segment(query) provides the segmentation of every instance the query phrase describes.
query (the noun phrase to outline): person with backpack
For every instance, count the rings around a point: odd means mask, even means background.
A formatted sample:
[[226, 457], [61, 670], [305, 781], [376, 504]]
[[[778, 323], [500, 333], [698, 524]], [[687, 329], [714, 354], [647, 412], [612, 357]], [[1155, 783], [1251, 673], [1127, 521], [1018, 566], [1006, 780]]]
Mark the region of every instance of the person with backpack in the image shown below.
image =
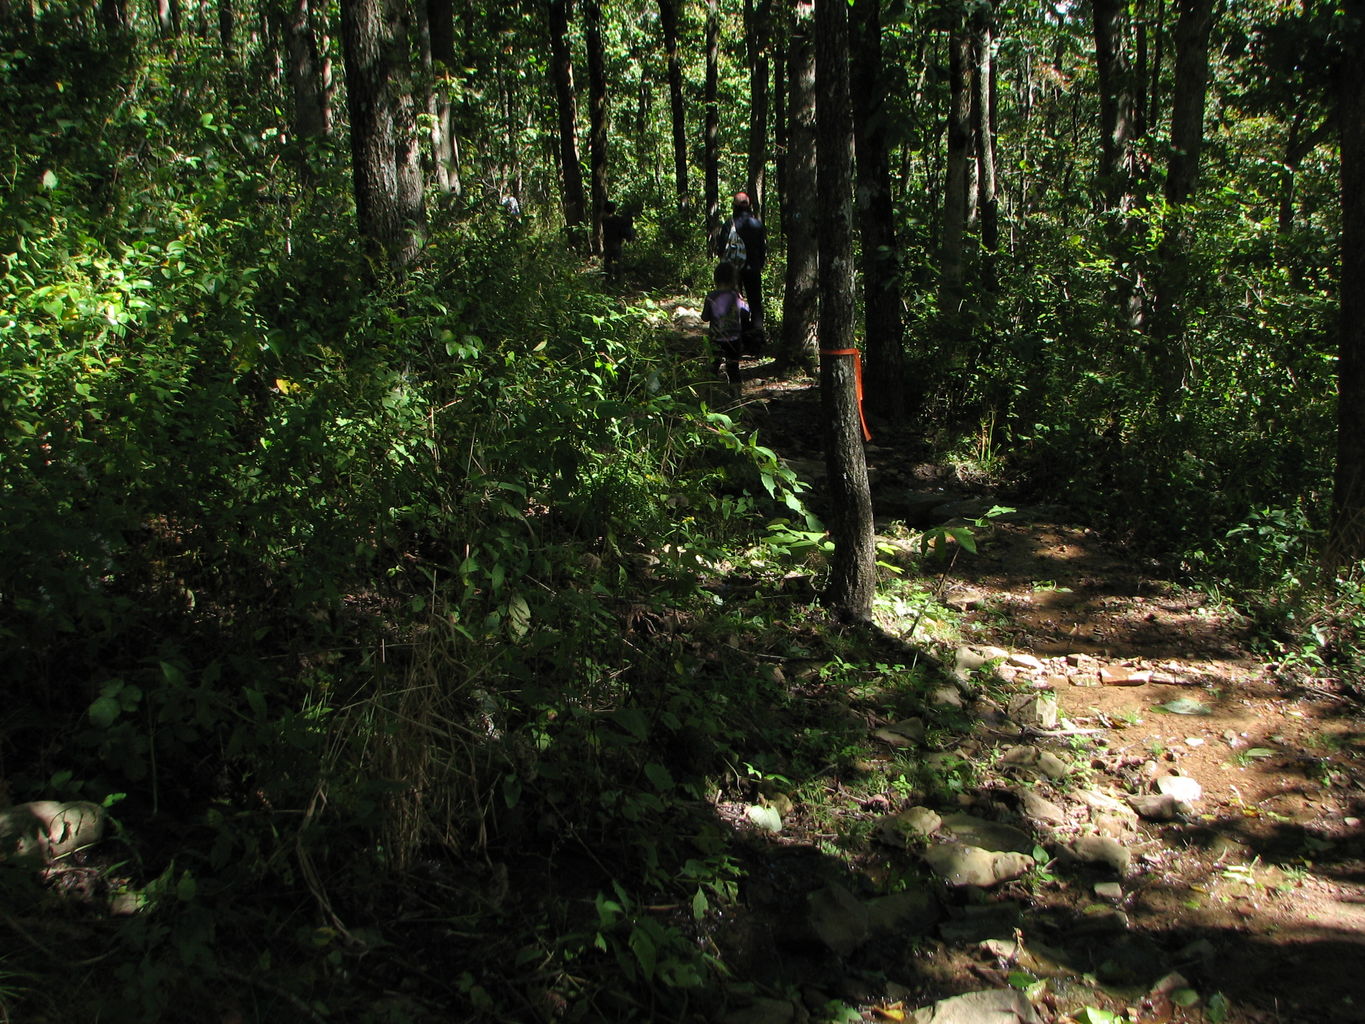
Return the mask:
[[620, 262], [625, 241], [634, 241], [636, 235], [632, 220], [629, 216], [618, 213], [616, 204], [608, 200], [603, 207], [604, 213], [602, 224], [604, 274], [608, 280], [618, 279], [621, 273]]
[[715, 373], [719, 375], [723, 369], [727, 381], [737, 387], [740, 382], [739, 364], [743, 334], [749, 317], [750, 308], [738, 289], [738, 271], [736, 265], [723, 260], [714, 270], [715, 287], [705, 298], [701, 319], [710, 325], [708, 334]]
[[734, 197], [732, 218], [722, 226], [717, 236], [715, 252], [723, 261], [736, 267], [740, 290], [747, 302], [752, 315], [741, 346], [744, 355], [757, 355], [761, 349], [764, 338], [762, 283], [761, 273], [766, 257], [766, 231], [761, 221], [753, 214], [748, 194], [739, 191]]

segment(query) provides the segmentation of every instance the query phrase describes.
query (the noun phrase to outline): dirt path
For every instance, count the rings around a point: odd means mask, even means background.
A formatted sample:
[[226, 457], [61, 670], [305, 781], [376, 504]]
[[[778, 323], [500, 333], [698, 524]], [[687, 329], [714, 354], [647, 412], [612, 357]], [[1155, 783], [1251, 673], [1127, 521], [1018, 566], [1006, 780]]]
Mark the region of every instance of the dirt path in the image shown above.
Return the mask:
[[[1064, 1021], [1079, 1002], [1127, 1011], [1142, 1020], [1365, 1021], [1365, 731], [1359, 705], [1326, 686], [1284, 687], [1252, 652], [1245, 622], [1197, 592], [1152, 575], [1058, 508], [1030, 505], [983, 531], [979, 554], [958, 556], [944, 576], [945, 602], [961, 611], [962, 632], [972, 646], [1000, 648], [1011, 657], [997, 671], [999, 687], [967, 709], [1006, 730], [980, 730], [957, 749], [981, 768], [977, 788], [959, 799], [967, 810], [1031, 822], [1053, 859], [1024, 893], [1016, 884], [969, 898], [1017, 908], [1016, 947], [983, 946], [971, 935], [941, 926], [939, 952], [945, 968], [1003, 985], [1012, 971], [1053, 978], [1053, 994], [1070, 979], [1083, 990], [1069, 1007], [1050, 994], [1038, 1010]], [[867, 449], [880, 530], [900, 521], [921, 529], [955, 510], [989, 507], [996, 497], [915, 453], [915, 438], [882, 436]], [[746, 364], [745, 414], [775, 451], [819, 486], [818, 388], [766, 377], [763, 364]], [[1020, 779], [994, 760], [1010, 742], [1058, 752], [1070, 767], [1066, 779], [1030, 778], [1024, 784], [1058, 813], [1048, 822], [1019, 811]], [[1021, 733], [1001, 696], [1055, 695], [1058, 721]], [[1132, 859], [1120, 870], [1069, 855], [1083, 836], [1110, 838]], [[1162, 777], [1185, 779], [1184, 803], [1138, 815], [1130, 798], [1155, 796]]]

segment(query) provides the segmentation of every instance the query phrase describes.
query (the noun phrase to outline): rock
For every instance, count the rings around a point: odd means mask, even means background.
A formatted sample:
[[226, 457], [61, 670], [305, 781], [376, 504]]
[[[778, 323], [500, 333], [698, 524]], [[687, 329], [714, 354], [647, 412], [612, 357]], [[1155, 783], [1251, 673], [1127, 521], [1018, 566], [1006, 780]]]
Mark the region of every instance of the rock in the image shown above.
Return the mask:
[[1128, 805], [1113, 797], [1095, 790], [1082, 790], [1075, 794], [1076, 798], [1086, 806], [1091, 812], [1092, 818], [1096, 818], [1102, 815], [1110, 815], [1119, 816], [1131, 824], [1136, 824], [1136, 816], [1133, 810]]
[[88, 802], [35, 801], [10, 807], [0, 812], [0, 861], [12, 856], [17, 859], [51, 863], [101, 839], [105, 825], [105, 811], [101, 806]]
[[899, 748], [922, 745], [926, 737], [926, 726], [921, 718], [909, 718], [878, 729], [873, 734], [876, 738], [893, 746]]
[[1027, 833], [1011, 825], [984, 819], [960, 812], [944, 815], [941, 820], [941, 830], [951, 835], [953, 840], [964, 845], [979, 847], [992, 852], [1013, 852], [1026, 853], [1031, 852], [1035, 844], [1032, 837]]
[[1013, 667], [1033, 671], [1042, 671], [1044, 667], [1042, 661], [1033, 655], [1025, 653], [1010, 653], [1006, 663]]
[[1048, 824], [1063, 824], [1067, 819], [1067, 815], [1061, 807], [1045, 799], [1034, 790], [1025, 788], [1020, 795], [1021, 803], [1025, 814], [1029, 817]]
[[938, 922], [943, 915], [936, 896], [928, 890], [908, 890], [871, 900], [867, 904], [869, 928], [871, 932], [885, 935], [914, 936], [927, 934]]
[[1192, 804], [1198, 801], [1202, 796], [1202, 788], [1197, 781], [1186, 776], [1168, 775], [1157, 779], [1155, 784], [1159, 794], [1172, 797], [1176, 800], [1188, 804]]
[[1009, 656], [1009, 652], [996, 647], [985, 647], [981, 648], [963, 647], [955, 651], [953, 675], [960, 682], [966, 682], [975, 671], [995, 661], [1005, 661]]
[[1183, 820], [1193, 813], [1191, 806], [1169, 794], [1130, 795], [1128, 802], [1141, 817], [1148, 820], [1161, 822]]
[[1006, 750], [1001, 759], [1001, 764], [1006, 767], [1021, 768], [1042, 774], [1055, 781], [1062, 779], [1069, 773], [1064, 762], [1051, 752], [1028, 746], [1018, 746]]
[[970, 904], [949, 910], [953, 917], [940, 925], [939, 932], [944, 941], [959, 944], [979, 943], [988, 939], [1004, 939], [1014, 936], [1021, 922], [1022, 913], [1020, 905], [1014, 902], [993, 902], [982, 904]]
[[869, 916], [867, 907], [844, 887], [832, 883], [808, 895], [808, 921], [820, 940], [838, 956], [848, 957], [869, 938]]
[[945, 707], [959, 709], [964, 707], [963, 695], [959, 687], [938, 687], [933, 690], [930, 696], [931, 703], [936, 707], [941, 708]]
[[1076, 859], [1084, 862], [1104, 864], [1110, 867], [1121, 876], [1125, 876], [1131, 871], [1132, 853], [1111, 837], [1093, 836], [1081, 836], [1065, 849]]
[[1101, 684], [1115, 686], [1134, 686], [1145, 685], [1151, 681], [1151, 672], [1122, 666], [1101, 666], [1099, 673]]
[[1041, 1024], [1041, 1019], [1023, 992], [1016, 989], [1004, 988], [969, 993], [943, 1000], [929, 1006], [914, 1010], [907, 1018], [908, 1024]]
[[956, 887], [971, 885], [986, 888], [1020, 877], [1034, 867], [1033, 857], [1018, 853], [1000, 853], [958, 843], [949, 843], [931, 847], [925, 854], [925, 860], [936, 874], [949, 885]]
[[924, 839], [936, 833], [940, 829], [941, 819], [938, 814], [926, 807], [914, 807], [882, 818], [878, 823], [876, 833], [879, 840], [892, 846], [899, 847], [905, 846], [908, 840]]
[[1093, 889], [1097, 897], [1117, 903], [1123, 899], [1124, 892], [1121, 884], [1116, 882], [1099, 882], [1094, 885]]
[[1009, 702], [1009, 714], [1011, 719], [1022, 726], [1044, 729], [1055, 729], [1058, 721], [1058, 703], [1055, 693], [1047, 692], [1017, 694]]

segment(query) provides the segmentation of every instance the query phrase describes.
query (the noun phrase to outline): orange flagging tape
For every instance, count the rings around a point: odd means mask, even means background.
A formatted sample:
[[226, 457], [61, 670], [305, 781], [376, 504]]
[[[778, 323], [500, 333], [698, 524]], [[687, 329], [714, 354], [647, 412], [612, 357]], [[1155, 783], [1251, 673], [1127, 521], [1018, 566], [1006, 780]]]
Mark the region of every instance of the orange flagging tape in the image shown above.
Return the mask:
[[870, 441], [871, 437], [863, 409], [863, 396], [862, 367], [859, 349], [854, 348], [847, 349], [819, 349], [820, 356], [855, 356], [855, 391], [858, 407], [861, 426], [865, 441]]

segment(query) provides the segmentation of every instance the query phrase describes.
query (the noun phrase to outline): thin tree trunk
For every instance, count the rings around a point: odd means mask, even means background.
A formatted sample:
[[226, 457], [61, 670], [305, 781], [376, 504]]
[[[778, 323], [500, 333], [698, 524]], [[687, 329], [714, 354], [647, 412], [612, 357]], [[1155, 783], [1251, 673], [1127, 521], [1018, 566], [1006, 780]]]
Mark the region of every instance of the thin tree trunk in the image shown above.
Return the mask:
[[667, 65], [671, 114], [675, 188], [679, 212], [684, 211], [687, 205], [688, 187], [688, 164], [683, 73], [678, 53], [678, 0], [658, 0]]
[[454, 14], [451, 0], [418, 0], [419, 19], [425, 14], [422, 55], [425, 74], [427, 107], [430, 123], [433, 175], [438, 188], [448, 195], [460, 195], [462, 188], [459, 166], [459, 140], [455, 129], [454, 110], [451, 89], [455, 67]]
[[884, 104], [887, 93], [882, 58], [880, 0], [865, 0], [849, 9], [851, 46], [850, 85], [855, 102], [854, 122], [857, 176], [857, 208], [861, 237], [866, 357], [868, 372], [867, 400], [869, 408], [896, 421], [902, 418], [905, 412], [902, 306], [900, 279], [900, 254], [896, 236]]
[[[1338, 439], [1333, 522], [1329, 543], [1329, 560], [1336, 565], [1365, 559], [1365, 289], [1348, 285], [1342, 288], [1338, 372]], [[1346, 0], [1345, 9], [1352, 27], [1338, 79], [1338, 123], [1340, 128], [1342, 209], [1341, 280], [1350, 284], [1365, 280], [1365, 0]]]
[[756, 7], [753, 0], [745, 0], [745, 38], [750, 78], [749, 128], [746, 185], [755, 215], [762, 216], [766, 188], [768, 99], [769, 95], [769, 66], [766, 52], [770, 0], [758, 0]]
[[231, 0], [217, 0], [217, 6], [216, 10], [220, 42], [224, 55], [229, 58], [233, 57], [235, 53], [234, 39], [235, 15]]
[[940, 308], [947, 313], [956, 312], [962, 297], [966, 224], [968, 211], [968, 159], [972, 139], [971, 124], [971, 91], [967, 80], [970, 73], [971, 41], [965, 26], [954, 27], [949, 44], [950, 97], [947, 124], [947, 148], [940, 250]]
[[550, 0], [548, 5], [551, 54], [551, 74], [553, 81], [558, 119], [559, 155], [565, 220], [572, 236], [587, 218], [587, 206], [577, 134], [577, 109], [571, 53], [568, 41], [569, 17], [568, 0]]
[[816, 0], [817, 64], [817, 154], [821, 199], [819, 206], [821, 391], [831, 509], [831, 533], [834, 544], [830, 578], [822, 599], [842, 616], [857, 621], [870, 620], [875, 589], [875, 548], [871, 502], [856, 385], [858, 356], [846, 354], [854, 344], [854, 305], [852, 209], [853, 143], [849, 102], [847, 0]]
[[1123, 0], [1092, 0], [1093, 25], [1100, 94], [1101, 157], [1098, 180], [1104, 210], [1111, 214], [1108, 230], [1116, 284], [1116, 299], [1128, 328], [1142, 330], [1145, 318], [1142, 291], [1142, 272], [1134, 253], [1134, 236], [1138, 228], [1130, 215], [1136, 203], [1135, 189], [1137, 178], [1137, 93], [1131, 64], [1126, 53], [1126, 6]]
[[998, 251], [998, 190], [995, 154], [994, 59], [994, 24], [992, 6], [987, 2], [975, 10], [973, 30], [976, 57], [973, 84], [975, 95], [977, 154], [977, 202], [980, 220], [980, 235], [983, 248], [990, 254]]
[[589, 84], [591, 210], [591, 249], [594, 254], [602, 251], [602, 219], [607, 196], [607, 101], [603, 43], [601, 31], [602, 19], [600, 0], [583, 0]]
[[797, 17], [788, 47], [789, 127], [783, 208], [786, 212], [787, 252], [781, 339], [778, 358], [783, 368], [800, 365], [810, 371], [816, 364], [819, 299], [819, 265], [816, 211], [820, 200], [817, 189], [815, 57], [809, 6], [796, 0]]
[[709, 244], [719, 230], [720, 220], [719, 193], [718, 112], [719, 19], [718, 0], [708, 0], [706, 27], [706, 68], [705, 91], [704, 154], [704, 200], [706, 207], [706, 231]]
[[397, 0], [342, 0], [341, 9], [352, 148], [353, 178], [359, 228], [373, 260], [401, 273], [416, 259], [425, 235], [426, 225], [413, 105], [403, 83], [407, 83], [408, 41], [403, 4]]
[[786, 159], [788, 144], [787, 86], [786, 82], [787, 56], [785, 48], [778, 48], [774, 53], [773, 68], [774, 183], [778, 215], [777, 222], [778, 231], [785, 239], [786, 233], [787, 203]]

